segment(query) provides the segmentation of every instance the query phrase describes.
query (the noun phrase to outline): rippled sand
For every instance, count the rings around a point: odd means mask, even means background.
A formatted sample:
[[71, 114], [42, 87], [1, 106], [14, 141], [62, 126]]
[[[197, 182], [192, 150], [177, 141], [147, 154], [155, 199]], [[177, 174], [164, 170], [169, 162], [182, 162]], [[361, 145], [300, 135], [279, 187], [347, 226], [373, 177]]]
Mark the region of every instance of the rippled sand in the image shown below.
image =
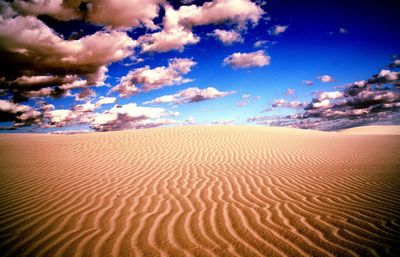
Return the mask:
[[71, 135], [0, 135], [0, 252], [3, 257], [26, 256], [181, 256], [400, 256], [400, 135], [373, 135], [380, 127], [370, 128], [368, 135], [349, 133], [321, 132], [279, 128], [227, 126], [206, 126], [153, 129]]

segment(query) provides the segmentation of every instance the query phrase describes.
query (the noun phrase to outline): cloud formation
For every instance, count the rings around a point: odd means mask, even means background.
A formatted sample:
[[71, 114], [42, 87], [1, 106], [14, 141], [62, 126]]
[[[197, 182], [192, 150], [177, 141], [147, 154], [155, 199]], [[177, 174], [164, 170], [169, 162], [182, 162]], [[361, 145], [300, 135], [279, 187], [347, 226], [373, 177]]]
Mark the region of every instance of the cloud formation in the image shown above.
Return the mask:
[[96, 113], [93, 120], [90, 124], [91, 128], [97, 131], [106, 131], [126, 129], [135, 129], [144, 128], [155, 127], [163, 125], [172, 124], [173, 121], [165, 119], [160, 118], [171, 115], [162, 108], [157, 108], [137, 106], [135, 103], [130, 103], [123, 105], [117, 105], [112, 108], [101, 113]]
[[0, 122], [13, 122], [13, 127], [15, 128], [17, 127], [28, 126], [39, 122], [41, 118], [41, 112], [38, 111], [27, 105], [18, 104], [5, 100], [0, 100]]
[[29, 91], [34, 91], [46, 87], [58, 87], [58, 91], [65, 91], [73, 88], [104, 85], [108, 64], [121, 60], [133, 54], [133, 48], [138, 44], [124, 32], [116, 31], [100, 31], [76, 40], [65, 40], [35, 16], [24, 16], [18, 15], [6, 18], [3, 14], [0, 18], [0, 55], [8, 61], [0, 63], [0, 83], [2, 87], [14, 96], [16, 101], [30, 95]]
[[306, 106], [306, 103], [297, 101], [288, 101], [284, 99], [276, 99], [278, 100], [274, 100], [272, 104], [272, 107], [276, 107], [291, 108], [300, 108]]
[[244, 28], [248, 20], [255, 25], [258, 21], [264, 12], [259, 6], [249, 0], [216, 0], [209, 2], [205, 2], [201, 7], [194, 4], [183, 6], [176, 10], [170, 4], [164, 4], [165, 11], [165, 15], [163, 19], [163, 30], [151, 34], [147, 34], [137, 39], [141, 44], [142, 52], [164, 52], [172, 50], [183, 50], [185, 45], [195, 44], [199, 42], [200, 38], [192, 33], [192, 27], [210, 24], [219, 24], [223, 22], [231, 22], [237, 24], [239, 28]]
[[[144, 67], [135, 69], [131, 71], [120, 79], [120, 83], [116, 86], [111, 89], [109, 93], [115, 92], [119, 92], [121, 97], [126, 97], [137, 93], [141, 91], [149, 91], [161, 88], [166, 86], [177, 85], [190, 82], [193, 80], [187, 78], [183, 78], [182, 75], [189, 73], [194, 65], [197, 63], [191, 59], [185, 58], [173, 58], [170, 59], [167, 67], [163, 66], [151, 69], [148, 65]], [[141, 84], [140, 88], [136, 86]]]
[[243, 39], [239, 33], [233, 30], [226, 31], [228, 30], [215, 29], [210, 35], [215, 37], [220, 40], [223, 44], [227, 45], [231, 45], [236, 42], [243, 42]]
[[293, 89], [289, 88], [285, 91], [285, 95], [289, 96], [292, 95], [293, 95], [297, 92]]
[[334, 78], [332, 76], [328, 75], [323, 75], [318, 77], [317, 77], [320, 81], [326, 83], [333, 82], [334, 80]]
[[310, 80], [303, 80], [302, 83], [308, 86], [310, 86], [314, 84], [314, 82]]
[[25, 15], [47, 15], [61, 21], [78, 20], [83, 20], [90, 23], [103, 25], [115, 29], [137, 27], [142, 25], [155, 30], [157, 27], [152, 20], [157, 17], [159, 12], [160, 6], [166, 0], [121, 0], [117, 1], [109, 0], [84, 1], [78, 0], [39, 0], [31, 1], [15, 0], [12, 5], [13, 9]]
[[277, 36], [278, 35], [285, 32], [288, 28], [288, 25], [276, 25], [273, 27], [274, 28], [270, 30], [270, 34], [273, 35]]
[[224, 64], [229, 65], [234, 68], [245, 68], [258, 67], [262, 67], [270, 64], [271, 57], [265, 54], [264, 50], [259, 50], [259, 51], [247, 53], [242, 53], [238, 52], [231, 55], [227, 57], [223, 60]]
[[205, 100], [219, 98], [235, 93], [234, 91], [224, 92], [219, 91], [213, 87], [209, 87], [204, 89], [200, 89], [197, 87], [192, 87], [181, 91], [173, 95], [168, 95], [162, 96], [150, 101], [145, 102], [142, 104], [151, 104], [172, 103], [176, 104], [191, 103], [205, 101]]
[[[265, 116], [251, 117], [247, 121], [261, 124], [309, 129], [332, 130], [380, 122], [400, 120], [400, 91], [400, 72], [388, 70], [382, 70], [377, 74], [372, 76], [366, 80], [358, 81], [343, 86], [343, 91], [335, 91], [321, 92], [308, 103], [299, 105], [299, 107], [304, 107], [302, 112], [286, 116], [276, 117]], [[274, 107], [289, 107], [293, 105], [282, 99], [278, 99], [271, 105]]]

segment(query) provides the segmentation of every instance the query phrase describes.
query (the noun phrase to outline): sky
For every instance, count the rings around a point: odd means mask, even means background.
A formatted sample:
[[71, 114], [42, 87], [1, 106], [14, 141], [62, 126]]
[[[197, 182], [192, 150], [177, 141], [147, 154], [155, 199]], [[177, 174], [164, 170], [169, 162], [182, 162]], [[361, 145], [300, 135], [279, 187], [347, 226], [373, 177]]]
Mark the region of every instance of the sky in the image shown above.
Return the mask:
[[279, 0], [261, 1], [239, 0], [180, 1], [154, 0], [89, 1], [65, 0], [6, 1], [0, 0], [0, 133], [32, 132], [37, 133], [71, 133], [149, 128], [165, 126], [212, 125], [260, 125], [322, 130], [335, 130], [363, 125], [380, 124], [400, 124], [400, 38], [398, 13], [400, 2], [395, 0], [363, 1], [317, 1]]

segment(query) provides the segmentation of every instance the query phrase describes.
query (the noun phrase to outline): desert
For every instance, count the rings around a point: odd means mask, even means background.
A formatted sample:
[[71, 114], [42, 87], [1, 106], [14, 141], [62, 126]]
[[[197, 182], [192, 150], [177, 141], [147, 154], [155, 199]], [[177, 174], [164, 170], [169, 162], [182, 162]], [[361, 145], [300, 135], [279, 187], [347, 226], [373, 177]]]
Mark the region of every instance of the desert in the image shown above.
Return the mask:
[[35, 134], [0, 134], [0, 190], [1, 194], [0, 221], [0, 251], [4, 257], [23, 256], [286, 256], [398, 256], [400, 252], [400, 204], [400, 135], [379, 133], [386, 130], [380, 126], [370, 127], [368, 135], [340, 132], [324, 132], [308, 130], [254, 126], [189, 126], [181, 127], [63, 135]]

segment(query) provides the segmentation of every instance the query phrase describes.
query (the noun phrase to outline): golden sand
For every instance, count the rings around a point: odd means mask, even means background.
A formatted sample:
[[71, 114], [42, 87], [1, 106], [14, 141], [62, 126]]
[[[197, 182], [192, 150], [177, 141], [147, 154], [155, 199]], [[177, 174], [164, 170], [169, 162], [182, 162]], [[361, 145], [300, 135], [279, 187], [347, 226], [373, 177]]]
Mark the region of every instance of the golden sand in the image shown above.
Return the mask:
[[368, 136], [350, 133], [322, 132], [280, 128], [236, 126], [200, 126], [194, 127], [164, 128], [70, 135], [0, 134], [0, 255], [5, 257], [26, 256], [42, 257], [85, 256], [400, 256], [400, 135], [373, 135], [377, 127], [370, 128]]

